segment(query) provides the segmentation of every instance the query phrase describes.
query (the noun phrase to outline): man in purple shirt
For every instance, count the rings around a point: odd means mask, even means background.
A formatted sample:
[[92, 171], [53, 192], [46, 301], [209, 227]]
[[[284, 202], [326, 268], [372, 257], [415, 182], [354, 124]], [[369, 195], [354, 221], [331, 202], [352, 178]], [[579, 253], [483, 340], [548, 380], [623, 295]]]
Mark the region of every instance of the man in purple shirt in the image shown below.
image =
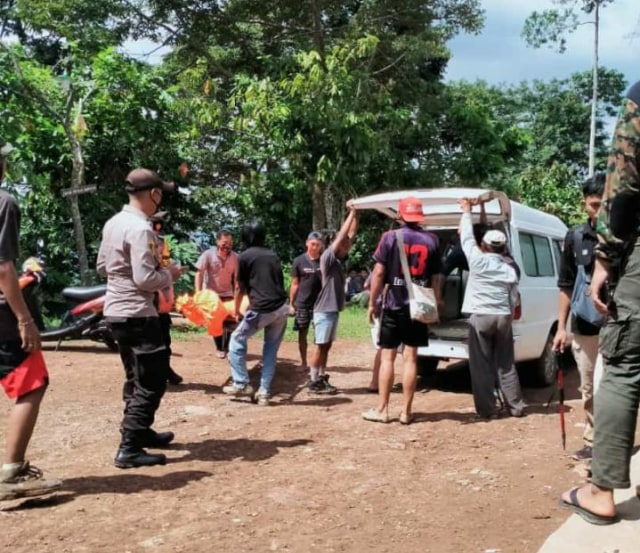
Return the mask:
[[[408, 293], [401, 266], [400, 254], [395, 231], [388, 231], [383, 234], [373, 257], [376, 263], [373, 272], [369, 305], [369, 318], [372, 323], [377, 299], [385, 289], [378, 342], [381, 349], [381, 365], [379, 379], [379, 405], [363, 413], [363, 419], [376, 422], [390, 422], [388, 407], [391, 389], [394, 382], [394, 365], [398, 347], [404, 343], [403, 382], [403, 409], [399, 417], [402, 424], [411, 424], [413, 417], [411, 408], [417, 380], [417, 348], [428, 345], [428, 328], [425, 324], [412, 320], [410, 316]], [[440, 295], [442, 274], [442, 263], [438, 240], [435, 235], [422, 229], [420, 224], [424, 219], [421, 201], [414, 197], [407, 197], [399, 202], [398, 215], [403, 222], [402, 234], [410, 272], [414, 283], [434, 288], [437, 302], [441, 303]]]

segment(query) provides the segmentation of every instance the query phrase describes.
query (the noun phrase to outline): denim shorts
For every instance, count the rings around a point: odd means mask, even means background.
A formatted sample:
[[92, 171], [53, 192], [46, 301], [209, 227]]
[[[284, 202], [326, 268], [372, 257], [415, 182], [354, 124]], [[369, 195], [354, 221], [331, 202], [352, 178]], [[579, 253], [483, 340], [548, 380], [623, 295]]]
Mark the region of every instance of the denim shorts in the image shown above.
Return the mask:
[[338, 324], [339, 312], [314, 312], [313, 319], [315, 338], [315, 344], [328, 344], [334, 341], [336, 337], [336, 333]]

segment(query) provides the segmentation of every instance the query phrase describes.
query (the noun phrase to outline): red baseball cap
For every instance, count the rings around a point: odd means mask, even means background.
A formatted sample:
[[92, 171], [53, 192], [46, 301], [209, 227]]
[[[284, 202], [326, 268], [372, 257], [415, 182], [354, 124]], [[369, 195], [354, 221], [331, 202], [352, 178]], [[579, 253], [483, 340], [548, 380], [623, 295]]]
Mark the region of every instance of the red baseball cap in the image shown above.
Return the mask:
[[415, 197], [410, 196], [400, 200], [398, 211], [401, 219], [406, 222], [419, 222], [424, 219], [424, 215], [421, 200]]

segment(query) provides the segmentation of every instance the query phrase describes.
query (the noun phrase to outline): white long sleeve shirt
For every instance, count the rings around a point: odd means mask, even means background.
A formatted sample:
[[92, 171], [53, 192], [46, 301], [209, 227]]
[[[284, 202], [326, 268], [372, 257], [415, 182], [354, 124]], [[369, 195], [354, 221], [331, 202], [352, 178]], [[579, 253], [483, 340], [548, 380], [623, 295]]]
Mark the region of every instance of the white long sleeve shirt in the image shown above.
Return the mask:
[[498, 315], [511, 315], [513, 311], [513, 299], [517, 290], [518, 277], [514, 268], [499, 254], [482, 252], [477, 245], [473, 231], [472, 217], [470, 213], [463, 213], [460, 225], [460, 234], [461, 244], [469, 265], [469, 275], [462, 308], [462, 313], [473, 314]]

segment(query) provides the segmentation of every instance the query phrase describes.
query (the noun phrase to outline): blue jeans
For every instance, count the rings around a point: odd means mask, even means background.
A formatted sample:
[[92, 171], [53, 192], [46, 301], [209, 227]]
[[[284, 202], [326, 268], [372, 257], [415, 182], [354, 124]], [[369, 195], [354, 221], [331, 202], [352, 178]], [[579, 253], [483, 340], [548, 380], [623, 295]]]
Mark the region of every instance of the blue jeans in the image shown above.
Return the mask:
[[263, 364], [261, 376], [260, 389], [265, 392], [269, 393], [272, 380], [275, 374], [277, 353], [286, 328], [288, 313], [288, 305], [286, 304], [274, 311], [267, 313], [259, 313], [249, 309], [236, 329], [232, 334], [229, 345], [229, 359], [233, 381], [235, 386], [244, 386], [250, 383], [246, 360], [248, 339], [260, 330], [264, 328], [263, 359]]

